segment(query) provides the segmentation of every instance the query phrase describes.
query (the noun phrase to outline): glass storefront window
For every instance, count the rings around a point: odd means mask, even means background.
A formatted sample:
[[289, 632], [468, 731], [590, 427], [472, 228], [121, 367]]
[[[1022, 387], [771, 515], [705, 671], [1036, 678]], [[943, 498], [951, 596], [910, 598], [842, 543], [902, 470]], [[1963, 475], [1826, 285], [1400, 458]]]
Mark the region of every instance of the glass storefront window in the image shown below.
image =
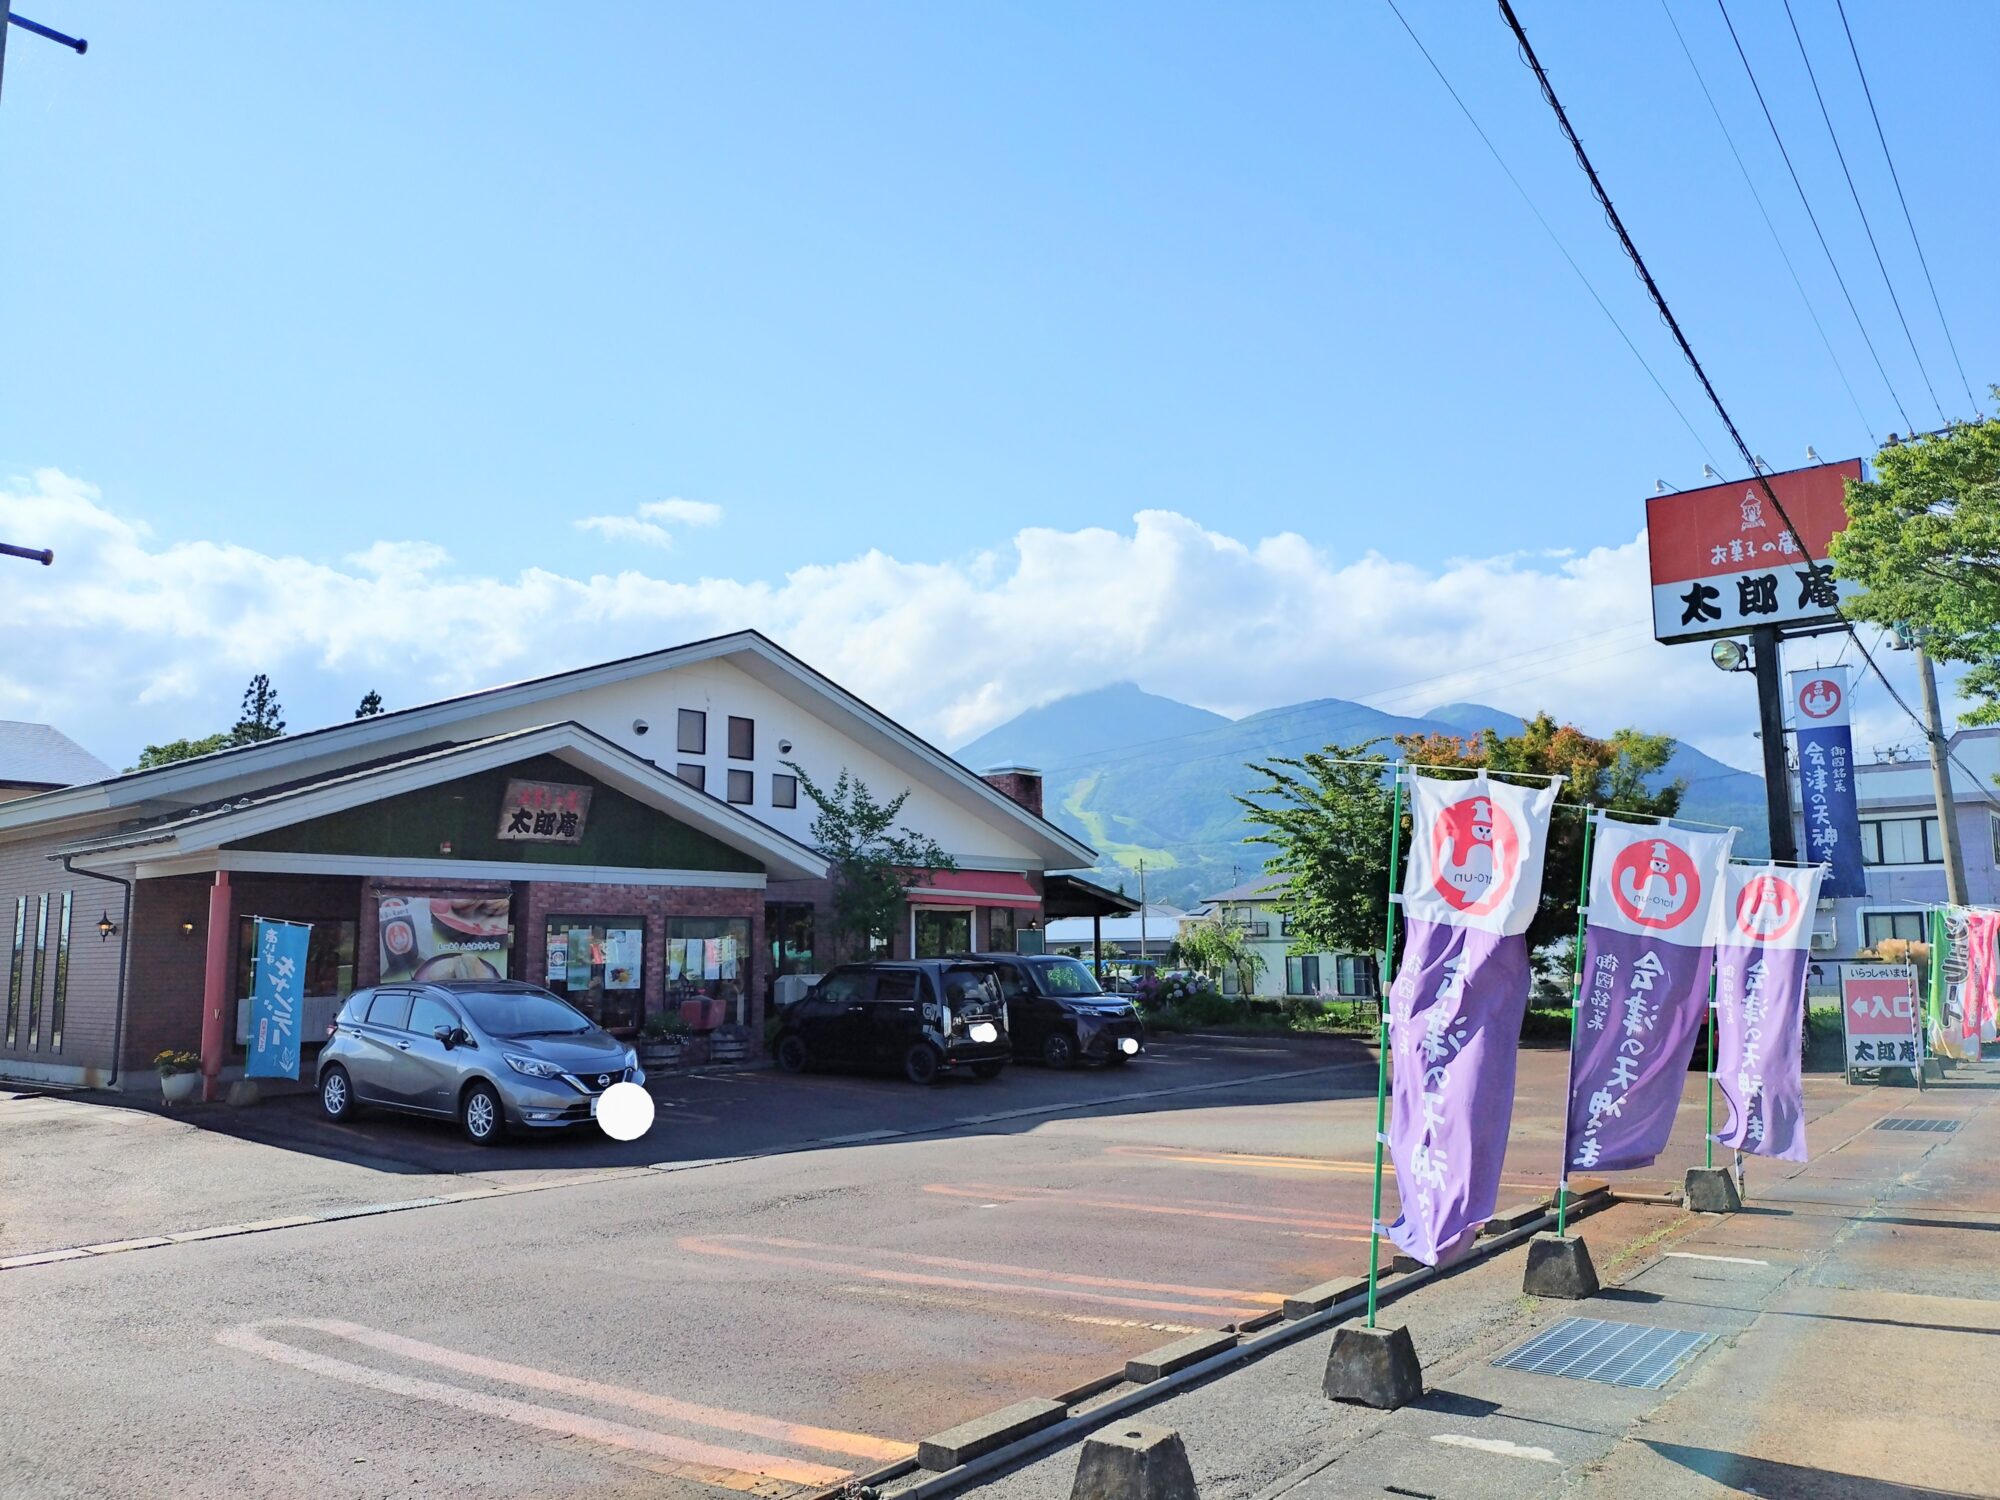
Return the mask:
[[915, 915], [915, 958], [941, 957], [948, 954], [966, 952], [972, 950], [973, 912], [968, 909], [919, 908]]
[[1015, 952], [1015, 938], [1017, 914], [1014, 908], [998, 907], [990, 909], [990, 938], [987, 952]]
[[815, 964], [815, 908], [809, 903], [772, 902], [765, 905], [765, 920], [769, 962], [764, 980], [767, 1002], [772, 998], [776, 978], [781, 975], [818, 973]]
[[642, 1006], [644, 919], [640, 917], [549, 917], [545, 933], [545, 986], [608, 1030], [627, 1030], [640, 1025]]
[[670, 1012], [683, 1001], [701, 998], [720, 1000], [722, 1024], [743, 1024], [746, 1018], [746, 996], [753, 966], [750, 946], [751, 922], [744, 918], [669, 917], [667, 921], [667, 978], [665, 994]]

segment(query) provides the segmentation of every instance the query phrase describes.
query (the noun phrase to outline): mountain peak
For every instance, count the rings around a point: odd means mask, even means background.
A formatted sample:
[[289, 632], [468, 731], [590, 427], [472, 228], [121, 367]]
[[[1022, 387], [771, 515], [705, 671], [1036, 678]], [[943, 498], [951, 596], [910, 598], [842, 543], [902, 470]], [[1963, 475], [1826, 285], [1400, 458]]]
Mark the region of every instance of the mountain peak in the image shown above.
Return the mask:
[[1232, 722], [1224, 716], [1148, 692], [1128, 680], [1062, 696], [1029, 710], [959, 747], [954, 756], [974, 769], [1011, 762], [1042, 767], [1148, 742], [1194, 733]]

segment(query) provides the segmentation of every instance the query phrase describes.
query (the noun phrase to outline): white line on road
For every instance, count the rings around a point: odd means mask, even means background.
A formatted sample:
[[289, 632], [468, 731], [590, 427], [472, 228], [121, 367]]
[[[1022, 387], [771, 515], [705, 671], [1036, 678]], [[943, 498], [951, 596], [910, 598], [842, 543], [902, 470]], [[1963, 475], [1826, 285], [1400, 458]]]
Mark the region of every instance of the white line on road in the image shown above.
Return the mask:
[[1502, 1439], [1481, 1438], [1459, 1434], [1436, 1434], [1430, 1439], [1436, 1443], [1499, 1455], [1519, 1458], [1549, 1464], [1557, 1464], [1561, 1461], [1549, 1449], [1518, 1444]]
[[1769, 1267], [1771, 1263], [1765, 1260], [1752, 1258], [1712, 1255], [1690, 1252], [1664, 1252], [1663, 1258], [1673, 1258], [1695, 1260], [1717, 1263]]

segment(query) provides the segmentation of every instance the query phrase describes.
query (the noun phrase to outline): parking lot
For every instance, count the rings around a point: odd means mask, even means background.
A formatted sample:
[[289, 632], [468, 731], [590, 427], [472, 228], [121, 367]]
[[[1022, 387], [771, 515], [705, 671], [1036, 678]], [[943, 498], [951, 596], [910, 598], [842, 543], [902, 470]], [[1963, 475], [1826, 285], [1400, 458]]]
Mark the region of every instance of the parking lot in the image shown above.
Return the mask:
[[[1021, 1066], [999, 1081], [918, 1089], [892, 1080], [751, 1070], [670, 1079], [652, 1135], [625, 1147], [588, 1134], [480, 1150], [443, 1125], [379, 1117], [329, 1127], [303, 1098], [183, 1120], [85, 1101], [5, 1099], [6, 1256], [132, 1239], [147, 1245], [0, 1271], [13, 1315], [0, 1337], [23, 1415], [0, 1438], [9, 1482], [36, 1496], [164, 1489], [195, 1476], [215, 1492], [374, 1494], [426, 1489], [505, 1494], [673, 1492], [790, 1494], [872, 1468], [932, 1431], [1013, 1401], [1067, 1390], [1182, 1332], [1258, 1317], [1299, 1287], [1366, 1267], [1375, 1068], [1366, 1050], [1341, 1040], [1169, 1038], [1131, 1068], [1056, 1074]], [[1553, 1181], [1564, 1055], [1527, 1052], [1503, 1200], [1546, 1192]], [[1672, 1160], [1640, 1184], [1664, 1187], [1699, 1153], [1700, 1079], [1691, 1076]], [[1814, 1080], [1815, 1111], [1838, 1096]]]

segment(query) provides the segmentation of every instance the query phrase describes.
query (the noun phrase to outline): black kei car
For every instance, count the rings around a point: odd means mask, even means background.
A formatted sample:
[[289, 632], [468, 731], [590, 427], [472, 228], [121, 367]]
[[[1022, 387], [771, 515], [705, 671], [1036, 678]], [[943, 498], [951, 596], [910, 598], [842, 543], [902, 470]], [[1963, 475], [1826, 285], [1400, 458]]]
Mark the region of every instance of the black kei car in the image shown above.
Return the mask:
[[780, 1069], [794, 1074], [819, 1066], [894, 1069], [914, 1083], [929, 1084], [951, 1069], [964, 1068], [980, 1079], [996, 1078], [1013, 1056], [1006, 1005], [994, 966], [961, 958], [845, 964], [830, 971], [803, 997], [780, 1012], [771, 1050]]
[[1130, 997], [1102, 991], [1087, 965], [1071, 957], [991, 953], [970, 956], [995, 967], [1007, 1005], [1014, 1051], [1016, 1058], [1038, 1060], [1052, 1068], [1065, 1070], [1081, 1059], [1096, 1059], [1123, 1066], [1145, 1049], [1145, 1025]]

